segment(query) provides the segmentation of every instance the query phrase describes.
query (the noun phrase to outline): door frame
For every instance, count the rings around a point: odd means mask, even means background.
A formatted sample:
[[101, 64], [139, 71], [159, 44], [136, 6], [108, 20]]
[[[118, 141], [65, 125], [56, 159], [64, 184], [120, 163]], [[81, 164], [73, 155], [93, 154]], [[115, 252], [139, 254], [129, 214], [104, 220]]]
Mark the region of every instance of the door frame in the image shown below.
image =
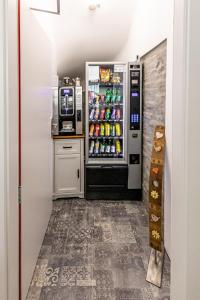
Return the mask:
[[0, 45], [1, 43], [0, 52], [0, 124], [0, 185], [0, 289], [2, 299], [7, 300], [18, 299], [19, 287], [19, 265], [18, 248], [19, 244], [18, 215], [18, 169], [19, 164], [18, 159], [18, 77], [18, 59], [17, 55], [18, 51], [17, 38], [18, 38], [17, 29], [17, 1], [13, 0], [2, 0], [0, 3]]
[[7, 278], [8, 274], [8, 269], [7, 265], [8, 261], [7, 250], [8, 250], [7, 243], [7, 219], [6, 215], [7, 207], [6, 209], [7, 197], [6, 169], [7, 165], [6, 144], [6, 119], [5, 115], [6, 109], [6, 100], [5, 102], [6, 94], [6, 65], [5, 61], [6, 55], [6, 21], [4, 11], [5, 13], [5, 2], [1, 1], [0, 4], [0, 44], [1, 42], [0, 51], [0, 166], [1, 164], [0, 173], [0, 267], [1, 265], [0, 272], [0, 287], [1, 295], [3, 299], [7, 299], [8, 287], [8, 282]]

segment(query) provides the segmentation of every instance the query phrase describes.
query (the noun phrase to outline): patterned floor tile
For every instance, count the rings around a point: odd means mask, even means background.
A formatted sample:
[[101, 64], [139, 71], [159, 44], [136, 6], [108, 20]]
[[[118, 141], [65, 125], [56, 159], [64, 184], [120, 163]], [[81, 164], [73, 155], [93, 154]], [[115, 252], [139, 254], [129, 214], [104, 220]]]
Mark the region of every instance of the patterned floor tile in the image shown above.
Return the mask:
[[148, 233], [148, 215], [144, 203], [140, 202], [122, 201], [105, 201], [107, 200], [89, 202], [83, 199], [73, 199], [69, 200], [64, 200], [54, 201], [52, 214], [48, 226], [28, 294], [27, 300], [170, 300], [170, 262], [167, 256], [165, 256], [163, 281], [161, 289], [151, 285], [145, 281], [148, 264], [150, 249], [148, 245], [149, 241]]

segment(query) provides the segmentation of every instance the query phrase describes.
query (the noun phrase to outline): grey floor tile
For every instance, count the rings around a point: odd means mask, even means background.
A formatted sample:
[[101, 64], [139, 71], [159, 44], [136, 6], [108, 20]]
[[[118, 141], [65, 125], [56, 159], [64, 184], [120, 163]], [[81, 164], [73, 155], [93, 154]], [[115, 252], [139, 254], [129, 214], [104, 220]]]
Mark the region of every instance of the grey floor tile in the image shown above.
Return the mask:
[[69, 200], [64, 200], [54, 201], [52, 213], [40, 253], [27, 298], [27, 300], [170, 300], [170, 261], [165, 255], [163, 282], [161, 289], [151, 285], [145, 281], [149, 257], [150, 249], [148, 245], [149, 241], [148, 232], [148, 216], [146, 207], [143, 202], [120, 201], [108, 201], [106, 200], [90, 202], [83, 199], [73, 199]]

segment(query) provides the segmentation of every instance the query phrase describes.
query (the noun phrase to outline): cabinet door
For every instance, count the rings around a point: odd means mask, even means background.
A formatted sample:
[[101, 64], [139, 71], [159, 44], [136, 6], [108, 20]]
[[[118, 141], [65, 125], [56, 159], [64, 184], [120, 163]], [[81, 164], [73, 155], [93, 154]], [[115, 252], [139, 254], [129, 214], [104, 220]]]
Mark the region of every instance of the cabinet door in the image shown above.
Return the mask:
[[80, 154], [72, 154], [70, 155], [56, 155], [55, 158], [55, 193], [61, 195], [66, 194], [75, 194], [80, 193]]

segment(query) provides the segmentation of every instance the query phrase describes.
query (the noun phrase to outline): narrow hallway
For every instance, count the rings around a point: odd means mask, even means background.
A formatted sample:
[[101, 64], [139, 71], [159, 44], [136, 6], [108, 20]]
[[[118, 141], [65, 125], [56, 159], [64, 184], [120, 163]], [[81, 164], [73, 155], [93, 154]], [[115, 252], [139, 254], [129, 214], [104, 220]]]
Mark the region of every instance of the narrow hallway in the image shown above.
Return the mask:
[[170, 262], [166, 255], [165, 257], [163, 283], [161, 290], [153, 286], [146, 282], [146, 273], [149, 256], [148, 237], [148, 217], [146, 209], [142, 202], [119, 201], [97, 201], [89, 202], [85, 200], [60, 200], [54, 202], [52, 213], [40, 253], [37, 264], [28, 295], [27, 300], [145, 300], [170, 300]]

